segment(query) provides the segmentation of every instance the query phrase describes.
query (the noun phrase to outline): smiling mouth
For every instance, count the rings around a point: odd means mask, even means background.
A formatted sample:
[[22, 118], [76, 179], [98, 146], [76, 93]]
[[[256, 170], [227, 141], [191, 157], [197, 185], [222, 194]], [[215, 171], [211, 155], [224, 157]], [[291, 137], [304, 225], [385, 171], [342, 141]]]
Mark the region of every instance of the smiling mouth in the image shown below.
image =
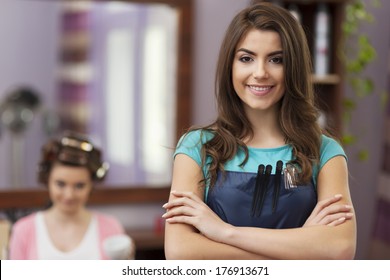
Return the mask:
[[267, 91], [271, 89], [271, 86], [257, 86], [249, 85], [249, 88], [254, 90], [257, 91]]
[[262, 86], [248, 85], [248, 87], [251, 93], [256, 96], [258, 97], [262, 97], [267, 95], [272, 92], [272, 90], [274, 86]]

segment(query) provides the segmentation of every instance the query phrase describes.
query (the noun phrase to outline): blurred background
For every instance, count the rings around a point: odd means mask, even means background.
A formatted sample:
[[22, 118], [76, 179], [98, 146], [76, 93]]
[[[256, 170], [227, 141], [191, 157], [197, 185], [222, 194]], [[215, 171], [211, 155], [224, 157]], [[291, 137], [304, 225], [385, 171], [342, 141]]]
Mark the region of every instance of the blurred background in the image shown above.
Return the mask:
[[[49, 138], [69, 129], [88, 133], [94, 143], [103, 148], [104, 155], [112, 167], [103, 188], [139, 189], [144, 188], [168, 190], [172, 160], [172, 150], [182, 129], [191, 124], [202, 125], [213, 121], [216, 114], [214, 100], [214, 74], [220, 43], [229, 22], [238, 11], [250, 4], [249, 0], [216, 0], [168, 1], [169, 5], [161, 4], [141, 4], [130, 1], [65, 1], [25, 0], [1, 0], [0, 17], [0, 194], [40, 188], [36, 182], [36, 168], [41, 146]], [[358, 34], [366, 34], [375, 54], [372, 61], [360, 71], [345, 66], [349, 53], [348, 40], [356, 46], [356, 38], [341, 29], [345, 13], [346, 0], [310, 1], [291, 1], [275, 1], [295, 12], [306, 28], [316, 68], [315, 80], [323, 115], [323, 123], [335, 129], [336, 134], [345, 141], [345, 148], [349, 158], [350, 186], [358, 223], [358, 243], [356, 259], [390, 259], [390, 109], [387, 101], [390, 89], [390, 1], [380, 1], [380, 8], [371, 0], [356, 1], [373, 17], [371, 21], [361, 20], [356, 27]], [[140, 231], [141, 235], [150, 237], [138, 240], [149, 254], [144, 257], [162, 258], [163, 223], [160, 219], [162, 201], [151, 201], [142, 197], [134, 203], [115, 203], [90, 206], [117, 215], [129, 231]], [[358, 93], [349, 79], [353, 73], [370, 79], [368, 93]], [[15, 217], [14, 209], [0, 205], [0, 218]], [[192, 21], [183, 29], [183, 15]], [[179, 43], [186, 35], [190, 46]], [[367, 48], [362, 51], [370, 56], [372, 50]], [[184, 71], [188, 80], [183, 80], [180, 71]]]

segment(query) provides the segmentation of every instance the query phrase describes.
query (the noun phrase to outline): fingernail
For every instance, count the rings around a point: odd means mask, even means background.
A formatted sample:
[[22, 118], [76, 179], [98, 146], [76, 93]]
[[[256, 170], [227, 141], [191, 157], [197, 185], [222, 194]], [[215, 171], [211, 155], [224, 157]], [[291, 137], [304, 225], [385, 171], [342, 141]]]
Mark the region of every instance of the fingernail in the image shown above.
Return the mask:
[[349, 205], [345, 205], [345, 208], [350, 209], [353, 207]]
[[162, 208], [166, 208], [166, 207], [168, 203], [164, 203], [166, 204], [162, 205]]
[[333, 197], [337, 198], [341, 198], [343, 196], [341, 194], [337, 194]]
[[353, 213], [347, 213], [346, 216], [348, 217], [352, 217], [353, 215]]
[[342, 221], [343, 221], [347, 218], [344, 217], [342, 217], [337, 220]]

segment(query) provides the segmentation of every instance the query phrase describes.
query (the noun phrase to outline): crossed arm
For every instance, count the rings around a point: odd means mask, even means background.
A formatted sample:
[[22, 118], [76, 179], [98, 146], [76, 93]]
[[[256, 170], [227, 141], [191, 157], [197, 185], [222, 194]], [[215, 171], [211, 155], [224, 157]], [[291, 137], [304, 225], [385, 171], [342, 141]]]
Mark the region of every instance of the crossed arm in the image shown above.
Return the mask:
[[166, 259], [352, 259], [355, 253], [356, 241], [356, 224], [351, 201], [348, 184], [348, 174], [345, 158], [338, 156], [328, 161], [319, 173], [317, 186], [318, 194], [318, 203], [303, 227], [290, 229], [271, 229], [248, 227], [236, 227], [222, 221], [203, 201], [203, 188], [199, 187], [198, 183], [202, 177], [201, 169], [192, 159], [185, 155], [180, 154], [175, 157], [171, 195], [168, 202], [163, 207], [168, 211], [162, 216], [166, 219], [165, 248]]

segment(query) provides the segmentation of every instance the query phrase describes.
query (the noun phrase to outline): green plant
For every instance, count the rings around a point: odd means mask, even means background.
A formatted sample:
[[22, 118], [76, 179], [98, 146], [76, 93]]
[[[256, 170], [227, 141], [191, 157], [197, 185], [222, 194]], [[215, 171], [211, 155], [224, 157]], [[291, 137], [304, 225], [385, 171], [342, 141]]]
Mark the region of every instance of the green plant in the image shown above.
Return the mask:
[[[364, 74], [364, 71], [370, 63], [372, 63], [376, 57], [376, 50], [372, 45], [367, 34], [361, 32], [359, 28], [363, 23], [374, 23], [374, 18], [367, 8], [365, 1], [361, 0], [352, 0], [347, 2], [345, 11], [345, 15], [343, 25], [344, 40], [342, 46], [340, 56], [345, 65], [346, 75], [346, 81], [351, 88], [353, 93], [352, 96], [345, 97], [343, 101], [343, 111], [344, 131], [342, 137], [342, 141], [344, 145], [351, 145], [357, 142], [357, 136], [348, 131], [348, 124], [350, 123], [353, 111], [355, 110], [358, 102], [377, 91], [372, 78]], [[368, 150], [363, 148], [358, 151], [358, 158], [365, 161], [369, 155]], [[369, 4], [376, 8], [380, 7], [380, 0], [371, 0]], [[387, 96], [382, 92], [382, 97]], [[385, 102], [384, 97], [381, 101]]]

